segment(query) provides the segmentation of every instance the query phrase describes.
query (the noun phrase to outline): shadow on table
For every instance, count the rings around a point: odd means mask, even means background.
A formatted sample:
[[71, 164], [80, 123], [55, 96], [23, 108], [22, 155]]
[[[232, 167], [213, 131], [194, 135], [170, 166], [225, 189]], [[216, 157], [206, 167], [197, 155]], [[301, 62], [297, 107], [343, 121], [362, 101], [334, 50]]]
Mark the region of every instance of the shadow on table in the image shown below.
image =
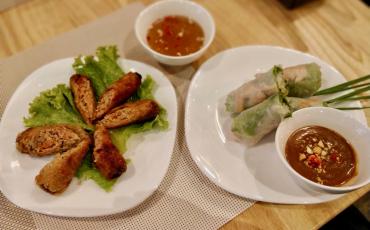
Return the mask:
[[370, 225], [367, 219], [363, 216], [359, 210], [352, 205], [339, 214], [337, 216], [322, 227], [321, 226], [320, 230], [334, 230], [338, 229], [357, 230], [366, 230], [370, 229]]

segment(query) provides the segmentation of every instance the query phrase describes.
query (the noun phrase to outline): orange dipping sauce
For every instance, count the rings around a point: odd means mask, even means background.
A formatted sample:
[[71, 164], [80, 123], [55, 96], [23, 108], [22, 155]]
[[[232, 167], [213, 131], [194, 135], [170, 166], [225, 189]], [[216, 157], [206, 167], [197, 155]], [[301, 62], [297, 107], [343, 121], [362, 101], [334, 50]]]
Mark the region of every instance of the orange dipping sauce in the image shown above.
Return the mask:
[[184, 56], [195, 52], [199, 50], [203, 45], [204, 37], [204, 33], [201, 27], [196, 22], [189, 18], [182, 16], [167, 16], [162, 19], [155, 21], [152, 26], [149, 30], [147, 36], [147, 41], [150, 47], [154, 50], [158, 52], [166, 55], [175, 56]]

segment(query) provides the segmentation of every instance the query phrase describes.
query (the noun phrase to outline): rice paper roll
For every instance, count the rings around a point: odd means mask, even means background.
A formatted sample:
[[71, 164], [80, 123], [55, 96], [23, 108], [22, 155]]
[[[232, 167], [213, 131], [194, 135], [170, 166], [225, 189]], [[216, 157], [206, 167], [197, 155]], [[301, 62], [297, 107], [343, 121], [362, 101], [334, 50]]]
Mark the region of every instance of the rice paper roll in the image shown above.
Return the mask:
[[270, 97], [261, 103], [245, 110], [234, 118], [232, 124], [232, 131], [238, 138], [246, 143], [250, 146], [257, 144], [263, 137], [278, 127], [279, 123], [293, 112], [306, 107], [322, 106], [322, 100], [318, 97], [303, 98], [291, 97], [286, 97], [278, 94]]
[[228, 95], [225, 103], [227, 111], [233, 113], [239, 113], [246, 109], [251, 107], [261, 102], [270, 96], [279, 93], [283, 95], [287, 95], [293, 97], [303, 97], [301, 98], [312, 96], [321, 86], [321, 73], [319, 65], [315, 63], [306, 64], [289, 67], [282, 69], [278, 66], [274, 66], [272, 69], [265, 73], [256, 74], [255, 79], [247, 82], [232, 92]]
[[262, 102], [250, 108], [245, 110], [235, 117], [233, 118], [232, 125], [232, 132], [249, 146], [255, 145], [257, 143], [267, 134], [274, 130], [285, 117], [290, 115], [290, 110], [288, 105], [283, 101], [284, 99], [279, 95], [275, 95], [270, 97]]
[[225, 105], [228, 112], [235, 113], [241, 113], [244, 109], [249, 108], [261, 102], [270, 96], [277, 94], [280, 90], [282, 93], [286, 93], [285, 84], [283, 79], [282, 70], [280, 66], [275, 66], [266, 73], [261, 73], [256, 75], [255, 79], [247, 82], [235, 90], [230, 93], [227, 97]]
[[288, 92], [288, 96], [294, 97], [298, 97], [302, 98], [312, 96], [321, 86], [321, 75], [320, 66], [315, 63], [306, 64], [300, 65], [284, 68], [283, 73], [283, 78], [285, 81]]

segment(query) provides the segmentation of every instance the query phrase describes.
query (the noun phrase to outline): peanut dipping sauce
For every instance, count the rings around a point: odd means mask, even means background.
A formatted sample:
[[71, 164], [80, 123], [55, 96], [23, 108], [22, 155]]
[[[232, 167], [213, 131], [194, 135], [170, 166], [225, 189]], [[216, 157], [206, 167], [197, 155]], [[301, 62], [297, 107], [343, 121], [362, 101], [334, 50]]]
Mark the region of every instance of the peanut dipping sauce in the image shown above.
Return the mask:
[[288, 138], [285, 149], [286, 158], [290, 165], [300, 174], [306, 178], [317, 183], [332, 186], [339, 186], [344, 184], [356, 175], [356, 167], [357, 163], [354, 149], [341, 135], [329, 129], [319, 126], [307, 126], [297, 130]]
[[184, 56], [195, 52], [199, 50], [203, 45], [204, 37], [204, 33], [201, 27], [196, 22], [189, 18], [182, 16], [167, 16], [162, 19], [155, 21], [152, 26], [149, 30], [147, 36], [147, 41], [150, 47], [156, 51], [163, 54], [173, 56]]

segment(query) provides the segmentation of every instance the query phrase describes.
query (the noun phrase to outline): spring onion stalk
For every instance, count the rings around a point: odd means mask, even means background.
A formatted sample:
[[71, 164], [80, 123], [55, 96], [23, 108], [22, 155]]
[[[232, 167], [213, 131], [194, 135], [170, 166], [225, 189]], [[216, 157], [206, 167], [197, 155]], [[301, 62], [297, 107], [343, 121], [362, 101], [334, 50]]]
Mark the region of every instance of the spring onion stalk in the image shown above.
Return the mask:
[[370, 83], [366, 83], [362, 85], [354, 85], [356, 84], [370, 79], [370, 75], [366, 75], [366, 76], [361, 77], [344, 83], [331, 87], [321, 90], [320, 90], [315, 93], [314, 92], [314, 96], [322, 95], [331, 94], [339, 92], [346, 90], [360, 87], [364, 85], [368, 85]]
[[366, 86], [368, 87], [364, 87], [353, 91], [353, 92], [345, 94], [341, 96], [325, 101], [323, 102], [327, 104], [334, 103], [341, 100], [348, 98], [350, 98], [357, 95], [370, 90], [370, 86]]
[[370, 84], [370, 82], [366, 83], [356, 85], [350, 86], [344, 89], [345, 90], [359, 88], [365, 86], [369, 86]]
[[365, 106], [363, 107], [334, 107], [335, 109], [344, 110], [361, 110], [370, 108], [370, 106]]
[[370, 99], [370, 96], [357, 96], [359, 97], [354, 97], [339, 99], [341, 100], [336, 100], [333, 102], [329, 103], [325, 102], [326, 105], [336, 103], [336, 104], [349, 101], [354, 101], [363, 100]]

